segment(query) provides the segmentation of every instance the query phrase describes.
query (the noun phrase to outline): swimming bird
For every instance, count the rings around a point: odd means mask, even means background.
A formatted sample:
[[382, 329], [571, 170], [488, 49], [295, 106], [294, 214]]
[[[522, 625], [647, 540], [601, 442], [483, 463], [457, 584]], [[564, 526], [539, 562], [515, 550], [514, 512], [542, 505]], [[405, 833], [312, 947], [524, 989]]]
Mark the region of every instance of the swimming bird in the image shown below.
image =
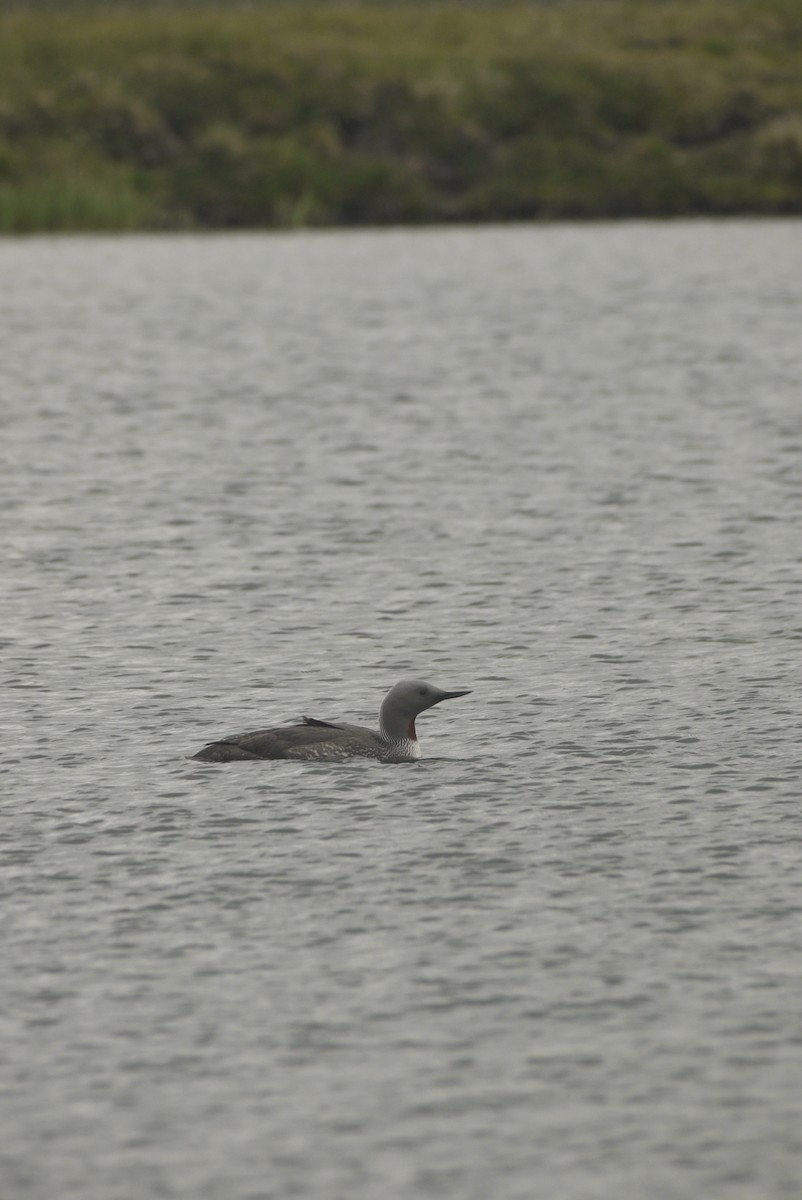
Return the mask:
[[191, 758], [206, 762], [227, 762], [235, 760], [278, 759], [321, 761], [340, 761], [357, 756], [392, 763], [414, 760], [421, 756], [414, 720], [420, 713], [444, 700], [469, 694], [469, 690], [444, 691], [420, 680], [404, 680], [394, 685], [380, 707], [378, 731], [356, 725], [303, 717], [300, 723], [231, 736], [208, 744]]

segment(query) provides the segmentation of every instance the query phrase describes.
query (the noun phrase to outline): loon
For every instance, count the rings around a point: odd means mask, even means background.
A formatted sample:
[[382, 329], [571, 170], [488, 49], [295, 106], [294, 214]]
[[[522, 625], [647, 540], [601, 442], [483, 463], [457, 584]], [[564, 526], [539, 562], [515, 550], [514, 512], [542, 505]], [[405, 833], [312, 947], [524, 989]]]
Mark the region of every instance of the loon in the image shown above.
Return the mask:
[[209, 743], [191, 758], [206, 762], [227, 762], [235, 760], [278, 759], [321, 761], [339, 761], [356, 757], [369, 758], [391, 763], [415, 760], [421, 756], [415, 728], [415, 716], [444, 700], [469, 694], [470, 690], [444, 691], [420, 680], [403, 680], [392, 688], [381, 705], [378, 732], [356, 725], [303, 717], [301, 723], [241, 734]]

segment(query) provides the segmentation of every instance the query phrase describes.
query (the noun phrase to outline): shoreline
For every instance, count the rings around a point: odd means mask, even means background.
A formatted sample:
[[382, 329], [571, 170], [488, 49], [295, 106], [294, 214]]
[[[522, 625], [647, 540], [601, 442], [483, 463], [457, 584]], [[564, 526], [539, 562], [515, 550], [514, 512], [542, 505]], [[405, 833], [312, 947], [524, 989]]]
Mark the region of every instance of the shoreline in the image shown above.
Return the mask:
[[230, 11], [205, 6], [7, 11], [0, 19], [0, 233], [242, 230], [705, 217], [795, 216], [802, 213], [802, 25], [784, 0], [767, 0], [756, 13], [746, 0], [681, 0], [666, 6], [628, 0], [577, 0], [558, 8], [521, 5], [470, 7], [279, 5]]

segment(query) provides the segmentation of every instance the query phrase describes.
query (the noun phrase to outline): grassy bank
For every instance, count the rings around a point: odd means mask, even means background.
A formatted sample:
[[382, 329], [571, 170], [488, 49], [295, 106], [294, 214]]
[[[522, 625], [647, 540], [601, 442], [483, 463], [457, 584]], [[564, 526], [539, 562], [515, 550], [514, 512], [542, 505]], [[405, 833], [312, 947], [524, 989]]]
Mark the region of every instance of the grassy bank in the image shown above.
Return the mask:
[[276, 226], [708, 213], [802, 213], [802, 2], [798, 0], [639, 0], [577, 0], [557, 6], [264, 5], [242, 10], [200, 6], [10, 11], [0, 17], [0, 231]]

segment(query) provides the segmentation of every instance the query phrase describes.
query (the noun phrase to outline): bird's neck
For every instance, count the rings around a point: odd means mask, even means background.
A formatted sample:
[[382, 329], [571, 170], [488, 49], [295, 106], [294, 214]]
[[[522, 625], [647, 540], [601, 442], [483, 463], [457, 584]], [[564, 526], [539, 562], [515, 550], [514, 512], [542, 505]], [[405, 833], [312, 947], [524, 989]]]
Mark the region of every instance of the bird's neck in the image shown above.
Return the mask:
[[417, 738], [414, 718], [405, 717], [391, 711], [387, 712], [383, 709], [380, 714], [380, 735], [385, 741], [393, 743], [410, 743], [417, 747]]
[[390, 739], [383, 733], [382, 738], [385, 744], [385, 748], [382, 754], [383, 761], [394, 762], [400, 762], [416, 760], [421, 758], [421, 751], [419, 742], [415, 739], [404, 738], [400, 739]]

